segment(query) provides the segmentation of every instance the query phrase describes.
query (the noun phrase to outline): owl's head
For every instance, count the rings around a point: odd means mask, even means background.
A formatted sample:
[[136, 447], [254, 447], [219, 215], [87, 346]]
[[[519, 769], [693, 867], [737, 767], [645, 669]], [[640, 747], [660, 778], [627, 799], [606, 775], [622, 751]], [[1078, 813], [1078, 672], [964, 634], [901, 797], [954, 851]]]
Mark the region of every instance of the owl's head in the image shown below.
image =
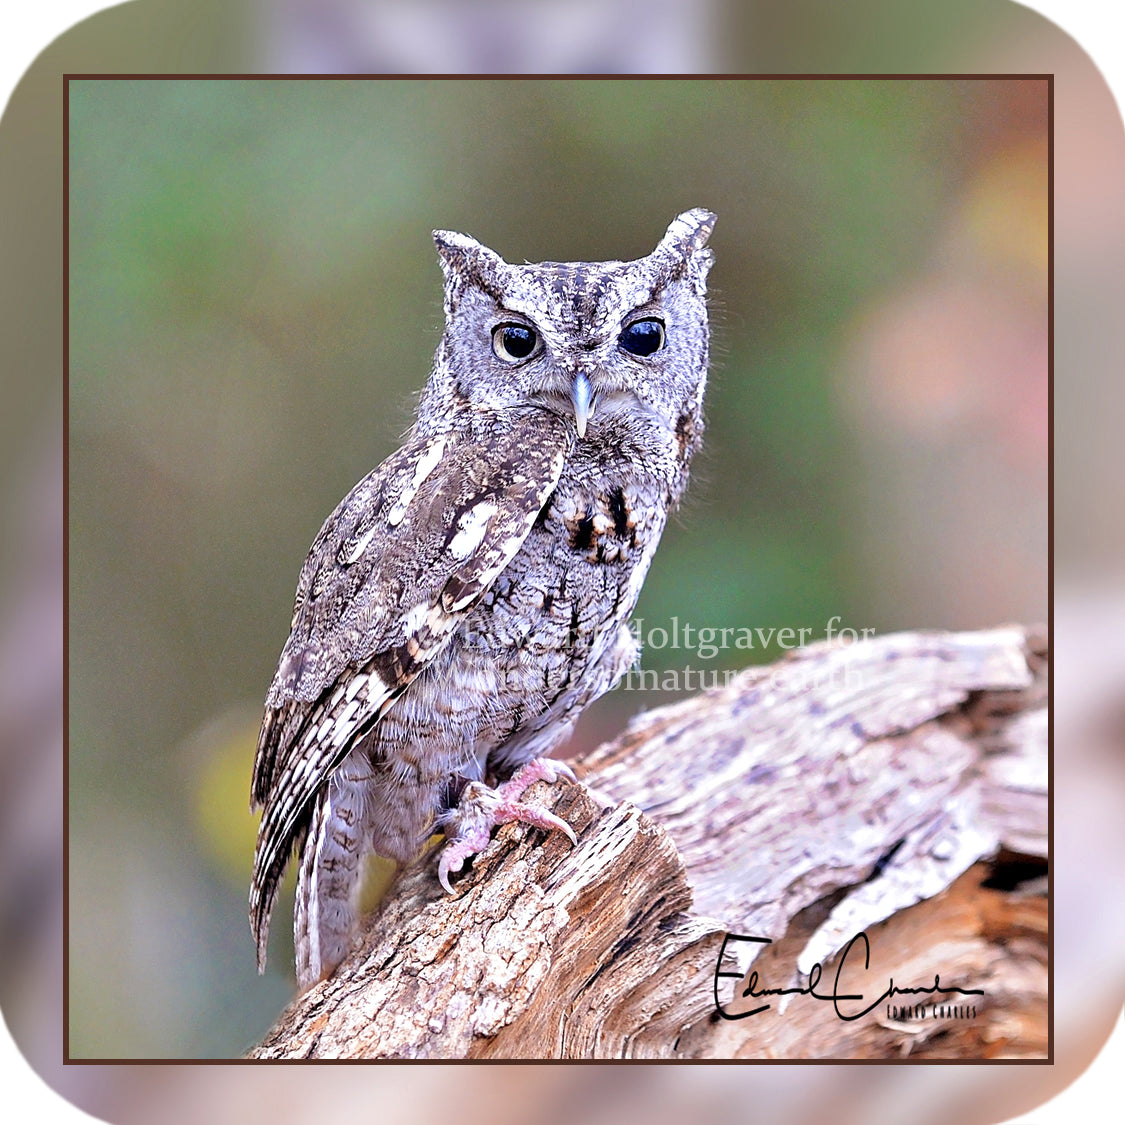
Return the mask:
[[445, 327], [428, 396], [448, 403], [450, 395], [480, 409], [497, 412], [535, 405], [562, 415], [574, 426], [578, 439], [616, 413], [645, 411], [671, 424], [688, 410], [697, 415], [705, 383], [708, 352], [706, 278], [714, 256], [705, 245], [716, 220], [711, 212], [697, 208], [677, 216], [650, 255], [629, 262], [511, 264], [467, 235], [444, 231], [433, 232], [445, 278]]

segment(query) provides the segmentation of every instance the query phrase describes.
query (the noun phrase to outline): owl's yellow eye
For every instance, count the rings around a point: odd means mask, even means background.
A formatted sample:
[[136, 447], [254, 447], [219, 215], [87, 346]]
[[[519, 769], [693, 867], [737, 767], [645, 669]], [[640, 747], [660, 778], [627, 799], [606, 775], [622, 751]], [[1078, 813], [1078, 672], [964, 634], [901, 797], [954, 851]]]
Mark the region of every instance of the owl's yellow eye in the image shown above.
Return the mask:
[[519, 362], [531, 356], [538, 345], [538, 335], [533, 329], [521, 324], [508, 323], [497, 326], [493, 331], [493, 350], [495, 355], [504, 362], [513, 363]]

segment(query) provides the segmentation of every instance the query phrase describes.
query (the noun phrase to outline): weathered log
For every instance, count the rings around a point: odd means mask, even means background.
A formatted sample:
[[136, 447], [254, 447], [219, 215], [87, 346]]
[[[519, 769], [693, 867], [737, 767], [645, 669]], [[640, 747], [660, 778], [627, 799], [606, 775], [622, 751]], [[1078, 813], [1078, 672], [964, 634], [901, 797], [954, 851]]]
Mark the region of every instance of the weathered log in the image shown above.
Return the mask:
[[[436, 883], [432, 853], [403, 875], [368, 922], [356, 949], [334, 976], [297, 997], [251, 1058], [719, 1058], [1044, 1057], [1047, 1051], [1047, 650], [1043, 632], [1011, 627], [975, 633], [914, 633], [802, 648], [777, 664], [742, 671], [729, 685], [640, 716], [618, 737], [577, 764], [583, 785], [538, 786], [529, 793], [574, 826], [579, 844], [520, 825], [506, 825], [447, 897]], [[884, 996], [891, 982], [910, 991]]]

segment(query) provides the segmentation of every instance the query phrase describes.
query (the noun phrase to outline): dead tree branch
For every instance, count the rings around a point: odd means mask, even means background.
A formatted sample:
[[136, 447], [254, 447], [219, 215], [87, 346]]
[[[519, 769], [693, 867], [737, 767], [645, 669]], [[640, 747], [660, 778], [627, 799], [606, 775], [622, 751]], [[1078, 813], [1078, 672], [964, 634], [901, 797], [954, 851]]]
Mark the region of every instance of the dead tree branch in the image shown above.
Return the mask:
[[[747, 669], [725, 687], [640, 716], [618, 737], [579, 763], [584, 785], [540, 786], [530, 793], [572, 824], [580, 844], [516, 824], [504, 827], [449, 897], [440, 892], [429, 855], [397, 881], [338, 973], [294, 1000], [251, 1058], [616, 1058], [1041, 1057], [1047, 1049], [1047, 650], [1042, 632], [1011, 627], [983, 632], [891, 635], [850, 645], [813, 644], [773, 666]], [[715, 978], [725, 940], [724, 973], [756, 973], [754, 990], [800, 988], [865, 998], [834, 1002], [807, 994], [746, 996], [734, 975]], [[891, 979], [903, 986], [934, 986], [936, 974], [943, 990], [881, 997]]]

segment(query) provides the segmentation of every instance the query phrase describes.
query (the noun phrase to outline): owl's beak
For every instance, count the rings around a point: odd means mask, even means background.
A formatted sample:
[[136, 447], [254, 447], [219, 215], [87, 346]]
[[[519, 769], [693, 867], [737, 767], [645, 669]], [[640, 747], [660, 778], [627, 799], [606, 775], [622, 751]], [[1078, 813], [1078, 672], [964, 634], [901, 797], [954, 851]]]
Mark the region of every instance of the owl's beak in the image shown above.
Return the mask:
[[588, 419], [593, 415], [595, 403], [588, 377], [583, 373], [579, 373], [575, 377], [572, 389], [572, 399], [574, 407], [577, 433], [580, 440], [585, 437]]

